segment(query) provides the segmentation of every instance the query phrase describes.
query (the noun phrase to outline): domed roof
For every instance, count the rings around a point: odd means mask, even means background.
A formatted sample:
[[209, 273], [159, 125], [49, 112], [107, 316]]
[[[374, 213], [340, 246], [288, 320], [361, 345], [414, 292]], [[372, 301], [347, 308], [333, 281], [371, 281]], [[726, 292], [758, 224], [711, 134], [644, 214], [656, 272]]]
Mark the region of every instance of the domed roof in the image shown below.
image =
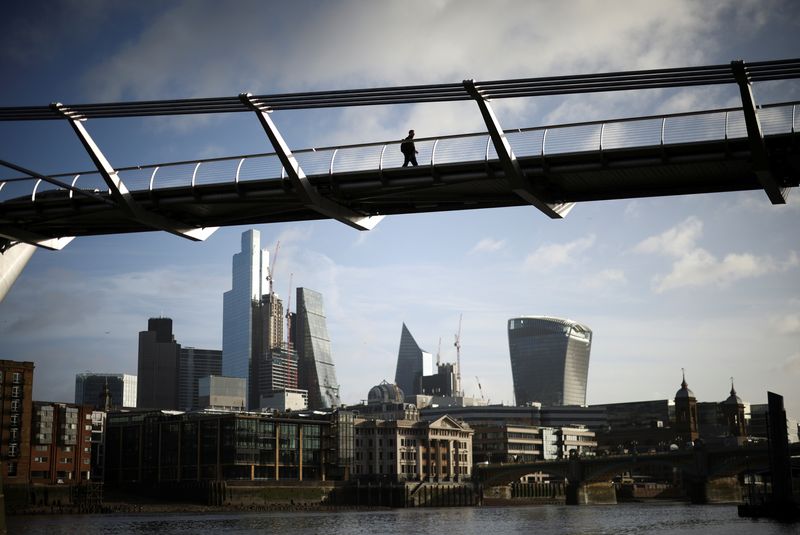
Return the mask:
[[722, 404], [730, 404], [743, 405], [742, 399], [738, 396], [736, 392], [733, 384], [733, 380], [731, 380], [731, 388], [730, 395]]
[[681, 389], [677, 391], [675, 395], [675, 399], [688, 398], [695, 398], [693, 393], [689, 388], [688, 390], [688, 385], [685, 379], [685, 372], [683, 378], [681, 385]]
[[390, 383], [384, 380], [382, 383], [371, 388], [368, 394], [368, 403], [402, 403], [404, 400], [404, 393], [396, 384]]

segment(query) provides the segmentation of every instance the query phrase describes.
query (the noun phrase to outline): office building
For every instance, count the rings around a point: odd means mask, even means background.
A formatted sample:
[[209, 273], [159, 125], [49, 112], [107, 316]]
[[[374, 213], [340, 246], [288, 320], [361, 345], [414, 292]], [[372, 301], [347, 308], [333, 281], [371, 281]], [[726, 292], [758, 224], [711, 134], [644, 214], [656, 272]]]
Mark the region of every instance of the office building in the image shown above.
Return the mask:
[[0, 360], [0, 427], [0, 475], [4, 485], [28, 483], [30, 477], [32, 413], [32, 392], [34, 365], [32, 362], [24, 362], [5, 360]]
[[437, 365], [437, 373], [429, 375], [422, 375], [419, 380], [419, 394], [443, 397], [458, 397], [461, 395], [458, 377], [457, 364], [451, 363], [441, 363]]
[[311, 413], [282, 415], [226, 412], [205, 412], [175, 413], [139, 410], [128, 412], [113, 412], [108, 415], [105, 484], [110, 485], [135, 482], [150, 485], [167, 484], [176, 489], [175, 483], [188, 482], [234, 480], [238, 482], [260, 480], [328, 481], [347, 479], [353, 460], [353, 415], [343, 410], [327, 414]]
[[307, 288], [297, 287], [296, 326], [293, 331], [294, 343], [298, 357], [298, 387], [308, 391], [309, 409], [326, 409], [340, 406], [339, 387], [337, 382], [324, 310], [322, 294]]
[[[261, 394], [267, 394], [270, 389], [263, 386], [262, 380], [273, 372], [269, 367], [273, 363], [272, 354], [285, 348], [283, 301], [272, 291], [269, 258], [269, 252], [260, 248], [260, 232], [253, 229], [242, 233], [241, 252], [234, 254], [232, 264], [232, 288], [223, 295], [223, 327], [222, 376], [244, 378], [247, 382], [247, 408], [258, 409]], [[279, 353], [276, 360], [283, 358]], [[288, 388], [296, 388], [296, 384]]]
[[262, 394], [259, 405], [261, 410], [271, 410], [279, 412], [295, 411], [302, 411], [308, 409], [308, 391], [300, 389], [283, 388], [285, 389], [276, 390]]
[[570, 320], [543, 316], [526, 316], [509, 319], [508, 324], [509, 349], [516, 405], [538, 402], [545, 406], [556, 405], [585, 405], [592, 331], [586, 326]]
[[501, 424], [471, 424], [474, 430], [473, 443], [473, 457], [475, 463], [523, 463], [558, 459], [561, 450], [559, 438], [564, 436], [561, 431], [550, 427], [541, 427], [507, 423]]
[[246, 407], [246, 380], [242, 378], [218, 376], [210, 375], [212, 376], [201, 377], [198, 381], [198, 404], [200, 409], [239, 410], [244, 410]]
[[178, 374], [180, 346], [175, 340], [172, 331], [172, 319], [163, 317], [148, 319], [148, 330], [139, 332], [138, 377], [136, 406], [140, 408], [166, 409], [175, 410], [179, 408], [178, 401]]
[[414, 396], [421, 393], [421, 380], [423, 376], [433, 375], [433, 357], [430, 353], [421, 349], [405, 324], [403, 322], [395, 377], [395, 382], [407, 397]]
[[179, 355], [178, 384], [178, 409], [183, 410], [192, 410], [200, 408], [199, 401], [199, 379], [213, 375], [218, 376], [222, 375], [222, 350], [202, 349], [191, 347], [181, 347]]
[[107, 385], [111, 398], [110, 407], [115, 408], [127, 408], [136, 407], [137, 399], [138, 376], [128, 374], [113, 374], [85, 372], [76, 374], [74, 403], [78, 405], [89, 405], [99, 410], [104, 410], [103, 392]]
[[266, 395], [274, 391], [286, 389], [298, 389], [298, 359], [297, 352], [285, 345], [282, 347], [277, 347], [270, 350], [260, 358], [260, 363], [258, 367], [258, 374], [257, 378], [259, 387], [259, 391], [261, 395]]

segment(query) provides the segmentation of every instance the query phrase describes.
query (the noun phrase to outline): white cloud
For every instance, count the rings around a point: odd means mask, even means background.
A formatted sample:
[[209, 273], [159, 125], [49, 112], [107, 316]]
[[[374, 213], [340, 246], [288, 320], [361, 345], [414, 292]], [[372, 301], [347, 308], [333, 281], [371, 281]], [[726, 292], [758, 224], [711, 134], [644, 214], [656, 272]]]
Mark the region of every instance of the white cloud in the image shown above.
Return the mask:
[[691, 216], [676, 226], [658, 235], [647, 238], [634, 247], [634, 251], [641, 253], [658, 254], [675, 258], [671, 272], [665, 275], [656, 275], [653, 280], [654, 289], [658, 293], [682, 287], [709, 286], [725, 287], [740, 279], [753, 278], [769, 273], [790, 269], [798, 265], [798, 256], [794, 251], [790, 252], [786, 260], [781, 262], [768, 255], [760, 256], [748, 253], [729, 253], [720, 260], [708, 251], [696, 245], [702, 235], [703, 223], [698, 218]]
[[506, 240], [496, 240], [492, 238], [485, 238], [476, 243], [473, 247], [468, 254], [490, 253], [498, 251], [504, 248], [506, 244]]
[[627, 283], [627, 278], [623, 270], [616, 269], [605, 269], [587, 276], [583, 278], [582, 283], [585, 288], [596, 290], [601, 290], [619, 286]]
[[636, 252], [665, 254], [670, 256], [681, 257], [689, 253], [695, 249], [695, 244], [697, 240], [702, 234], [703, 223], [698, 218], [691, 216], [681, 223], [659, 235], [650, 237], [639, 243], [634, 249]]
[[782, 371], [794, 375], [800, 375], [800, 353], [795, 353], [784, 360], [782, 367]]
[[787, 314], [789, 315], [782, 316], [776, 319], [777, 331], [782, 334], [800, 334], [800, 314]]
[[540, 271], [549, 271], [556, 267], [572, 263], [576, 261], [582, 253], [591, 247], [595, 241], [595, 236], [592, 234], [567, 243], [556, 243], [543, 245], [527, 256], [524, 262], [525, 269]]

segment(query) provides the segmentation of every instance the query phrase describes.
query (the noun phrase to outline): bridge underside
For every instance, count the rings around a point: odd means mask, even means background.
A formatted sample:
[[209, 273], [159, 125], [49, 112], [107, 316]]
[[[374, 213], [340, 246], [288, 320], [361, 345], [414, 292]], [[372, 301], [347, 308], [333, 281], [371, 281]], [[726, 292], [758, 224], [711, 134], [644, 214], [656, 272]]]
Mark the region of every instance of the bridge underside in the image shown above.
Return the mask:
[[[546, 203], [561, 203], [763, 189], [753, 165], [747, 139], [741, 139], [611, 151], [562, 154], [550, 156], [520, 157], [519, 161], [532, 190]], [[529, 205], [513, 192], [498, 160], [489, 160], [359, 172], [310, 175], [309, 180], [323, 196], [364, 215], [388, 215]], [[195, 227], [209, 227], [313, 220], [326, 218], [302, 202], [288, 179], [273, 178], [236, 183], [231, 176], [229, 182], [131, 192], [133, 198], [143, 209]], [[15, 228], [45, 238], [138, 232], [154, 230], [112, 204], [99, 199], [109, 197], [108, 192], [100, 192], [98, 197], [70, 195], [68, 190], [60, 189], [40, 193], [33, 202], [30, 196], [7, 200], [0, 205], [0, 235], [13, 236]], [[771, 171], [780, 188], [797, 187], [800, 175], [800, 136], [795, 134], [769, 136], [765, 141], [770, 157]]]

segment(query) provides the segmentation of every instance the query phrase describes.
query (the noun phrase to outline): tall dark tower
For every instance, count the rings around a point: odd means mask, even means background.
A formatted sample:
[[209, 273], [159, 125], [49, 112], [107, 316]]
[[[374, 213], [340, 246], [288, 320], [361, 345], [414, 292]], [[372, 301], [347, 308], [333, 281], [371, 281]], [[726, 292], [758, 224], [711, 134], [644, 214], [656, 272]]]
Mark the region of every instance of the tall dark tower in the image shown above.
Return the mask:
[[733, 378], [731, 378], [731, 387], [730, 396], [720, 404], [725, 421], [728, 434], [733, 437], [744, 438], [746, 434], [745, 428], [744, 405], [742, 401], [738, 396], [735, 390], [733, 382]]
[[675, 399], [675, 429], [679, 436], [685, 441], [689, 441], [694, 442], [699, 436], [697, 424], [697, 401], [692, 391], [688, 389], [688, 385], [685, 379], [685, 373], [682, 369], [683, 375], [683, 379], [681, 385], [681, 389], [676, 392]]
[[176, 341], [172, 332], [172, 318], [149, 318], [148, 323], [148, 330], [139, 333], [137, 407], [144, 408], [173, 410], [178, 409], [178, 370], [180, 346]]

